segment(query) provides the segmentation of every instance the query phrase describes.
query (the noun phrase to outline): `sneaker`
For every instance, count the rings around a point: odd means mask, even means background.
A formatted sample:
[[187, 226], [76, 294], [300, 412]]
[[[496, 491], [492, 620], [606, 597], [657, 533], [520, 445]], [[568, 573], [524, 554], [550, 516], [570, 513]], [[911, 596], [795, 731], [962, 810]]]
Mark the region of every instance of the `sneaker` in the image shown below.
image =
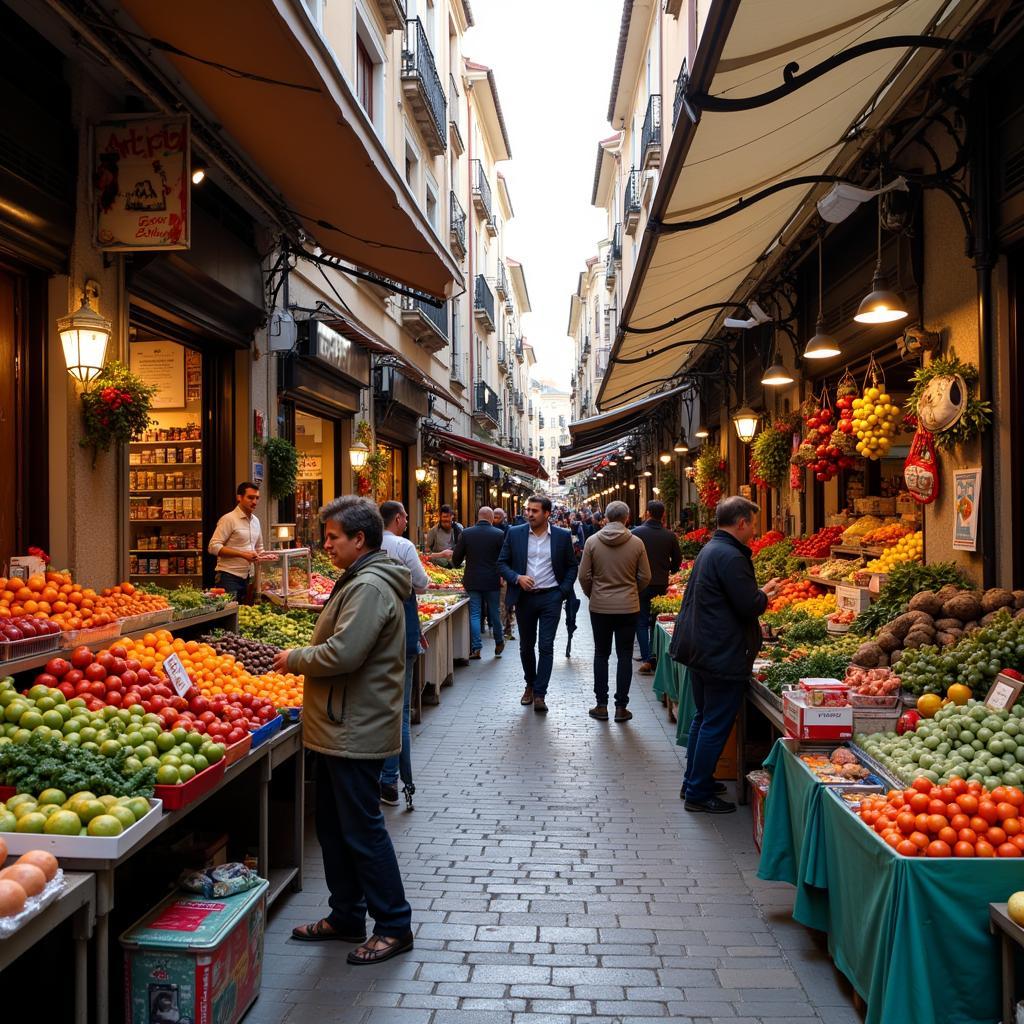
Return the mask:
[[651, 675], [655, 673], [655, 667], [653, 663], [649, 661], [642, 661], [638, 668], [638, 674]]
[[588, 710], [589, 716], [597, 720], [604, 721], [608, 721], [609, 717], [608, 713], [608, 709], [606, 705], [598, 705]]
[[390, 806], [398, 806], [399, 802], [399, 795], [397, 785], [380, 783], [380, 803]]
[[684, 809], [690, 812], [703, 812], [711, 814], [726, 814], [736, 812], [736, 804], [726, 801], [714, 796], [705, 801], [699, 802], [687, 799], [684, 803]]
[[633, 719], [633, 714], [625, 707], [615, 707], [614, 721], [619, 722], [623, 722]]
[[504, 641], [500, 641], [496, 643], [494, 653], [496, 658], [501, 657], [505, 646]]
[[545, 714], [549, 711], [544, 698], [543, 696], [540, 697], [535, 697], [533, 703], [534, 711], [539, 714]]

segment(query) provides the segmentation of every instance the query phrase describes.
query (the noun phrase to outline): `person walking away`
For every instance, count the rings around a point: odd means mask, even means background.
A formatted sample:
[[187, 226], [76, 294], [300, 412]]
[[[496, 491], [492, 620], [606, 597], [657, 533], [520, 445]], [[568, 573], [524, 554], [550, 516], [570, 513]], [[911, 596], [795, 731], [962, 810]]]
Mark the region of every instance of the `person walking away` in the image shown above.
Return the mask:
[[636, 633], [641, 661], [638, 671], [646, 676], [654, 673], [656, 662], [652, 646], [654, 621], [651, 613], [651, 601], [653, 597], [663, 595], [667, 592], [670, 575], [678, 570], [682, 561], [679, 543], [675, 533], [664, 526], [665, 507], [663, 501], [653, 500], [646, 505], [645, 521], [632, 532], [642, 541], [646, 550], [651, 571], [651, 582], [640, 592], [640, 607], [637, 622]]
[[[317, 782], [316, 826], [323, 857], [331, 911], [326, 918], [293, 929], [292, 936], [301, 941], [337, 940], [358, 945], [346, 958], [353, 965], [377, 964], [412, 949], [411, 912], [379, 802], [379, 779], [385, 758], [400, 753], [402, 696], [405, 673], [406, 629], [403, 604], [411, 589], [410, 572], [382, 550], [383, 521], [374, 503], [364, 498], [345, 495], [326, 504], [319, 515], [326, 528], [324, 547], [336, 567], [344, 572], [318, 618], [311, 646], [277, 653], [273, 669], [304, 675], [303, 744], [316, 754]], [[364, 917], [368, 910], [375, 923], [372, 936], [366, 942]]]
[[428, 561], [432, 561], [444, 567], [449, 567], [454, 546], [457, 542], [462, 531], [462, 527], [454, 521], [454, 514], [450, 505], [444, 503], [439, 510], [439, 522], [426, 533], [423, 549]]
[[406, 651], [405, 680], [402, 716], [402, 750], [400, 755], [392, 755], [385, 760], [380, 777], [380, 802], [396, 807], [399, 803], [397, 781], [401, 777], [408, 810], [413, 810], [412, 797], [415, 792], [411, 759], [411, 699], [413, 682], [420, 643], [420, 625], [416, 595], [427, 592], [429, 581], [413, 543], [402, 535], [408, 526], [408, 514], [402, 502], [386, 501], [379, 506], [384, 528], [382, 548], [391, 558], [403, 565], [410, 571], [413, 592], [404, 600]]
[[581, 557], [586, 538], [582, 522], [577, 516], [573, 515], [568, 521], [568, 528], [572, 536], [574, 549], [578, 560]]
[[562, 603], [573, 589], [578, 569], [569, 532], [550, 525], [551, 503], [549, 497], [533, 495], [529, 498], [525, 508], [526, 524], [509, 528], [498, 561], [498, 570], [508, 583], [509, 599], [516, 609], [520, 632], [520, 657], [524, 672], [525, 688], [520, 701], [523, 706], [532, 705], [536, 713], [547, 714], [546, 695], [553, 665], [554, 640], [561, 614]]
[[755, 533], [758, 505], [740, 496], [730, 496], [719, 502], [716, 508], [717, 529], [695, 560], [675, 626], [670, 652], [673, 659], [689, 667], [696, 710], [689, 733], [685, 774], [681, 794], [687, 811], [720, 814], [735, 812], [736, 805], [715, 795], [726, 787], [714, 780], [713, 773], [744, 698], [755, 659], [762, 645], [758, 620], [779, 583], [774, 578], [761, 588], [757, 586], [749, 545]]
[[482, 617], [485, 605], [495, 642], [495, 657], [501, 657], [505, 645], [500, 612], [500, 580], [497, 563], [506, 535], [493, 525], [493, 510], [486, 506], [479, 508], [476, 525], [464, 530], [455, 546], [451, 565], [456, 568], [466, 565], [463, 584], [470, 600], [470, 660], [481, 659], [482, 639]]
[[609, 663], [614, 640], [616, 656], [615, 722], [623, 722], [633, 718], [628, 706], [632, 669], [632, 653], [640, 602], [639, 594], [649, 585], [651, 574], [645, 545], [627, 529], [630, 511], [626, 502], [612, 501], [606, 508], [607, 525], [586, 542], [579, 571], [580, 585], [590, 601], [590, 615], [594, 639], [594, 686], [596, 705], [587, 712], [592, 718], [608, 721]]
[[[513, 629], [514, 615], [514, 608], [508, 604], [508, 585], [504, 577], [500, 577], [499, 601], [500, 619], [505, 641], [515, 640]], [[505, 511], [500, 507], [494, 509], [493, 525], [502, 531], [504, 536], [510, 528]]]
[[216, 558], [215, 582], [236, 600], [242, 602], [255, 572], [254, 566], [264, 551], [261, 525], [255, 514], [261, 492], [257, 484], [246, 481], [239, 484], [236, 490], [237, 507], [220, 518], [208, 544], [208, 552]]

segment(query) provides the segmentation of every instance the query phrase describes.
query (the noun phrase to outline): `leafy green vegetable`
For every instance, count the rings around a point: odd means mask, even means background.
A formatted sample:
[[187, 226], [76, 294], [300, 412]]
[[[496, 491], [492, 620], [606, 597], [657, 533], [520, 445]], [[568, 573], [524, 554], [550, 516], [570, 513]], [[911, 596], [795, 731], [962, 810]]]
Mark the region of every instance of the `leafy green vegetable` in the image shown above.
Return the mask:
[[843, 637], [811, 649], [805, 656], [773, 664], [765, 670], [764, 684], [775, 693], [780, 693], [784, 688], [797, 685], [801, 678], [830, 678], [843, 679], [857, 645]]
[[954, 562], [926, 565], [915, 563], [896, 564], [889, 573], [884, 587], [877, 601], [857, 616], [851, 627], [851, 632], [863, 636], [874, 635], [883, 626], [905, 612], [910, 599], [919, 592], [930, 590], [938, 590], [947, 585], [952, 585], [968, 589], [974, 584]]
[[124, 764], [133, 754], [132, 748], [125, 747], [111, 757], [69, 746], [58, 740], [33, 736], [24, 744], [11, 743], [0, 745], [0, 777], [5, 785], [15, 786], [19, 792], [38, 794], [48, 788], [57, 788], [68, 794], [88, 789], [98, 795], [151, 797], [156, 779], [155, 769], [144, 768], [132, 774]]
[[774, 577], [786, 578], [800, 572], [807, 563], [803, 560], [793, 556], [793, 541], [788, 539], [764, 548], [753, 557], [756, 579], [759, 584], [764, 584]]

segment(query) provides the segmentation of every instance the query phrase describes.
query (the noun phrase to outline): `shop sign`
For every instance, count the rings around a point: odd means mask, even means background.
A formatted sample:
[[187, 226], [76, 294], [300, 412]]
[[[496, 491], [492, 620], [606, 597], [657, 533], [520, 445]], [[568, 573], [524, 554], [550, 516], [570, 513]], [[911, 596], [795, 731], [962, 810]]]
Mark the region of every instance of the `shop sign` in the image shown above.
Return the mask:
[[179, 343], [168, 341], [133, 342], [130, 347], [130, 367], [132, 372], [157, 389], [151, 403], [153, 409], [181, 409], [185, 407], [185, 349]]
[[323, 479], [322, 466], [322, 456], [318, 455], [300, 455], [298, 461], [297, 479], [306, 481]]
[[334, 371], [347, 379], [364, 387], [369, 386], [370, 374], [369, 353], [320, 321], [308, 320], [303, 325], [301, 349], [302, 354], [328, 366]]
[[954, 503], [953, 548], [957, 550], [977, 551], [978, 512], [980, 497], [981, 468], [954, 470]]
[[188, 115], [122, 115], [95, 123], [93, 130], [93, 184], [94, 244], [106, 251], [180, 250], [190, 248], [190, 136]]

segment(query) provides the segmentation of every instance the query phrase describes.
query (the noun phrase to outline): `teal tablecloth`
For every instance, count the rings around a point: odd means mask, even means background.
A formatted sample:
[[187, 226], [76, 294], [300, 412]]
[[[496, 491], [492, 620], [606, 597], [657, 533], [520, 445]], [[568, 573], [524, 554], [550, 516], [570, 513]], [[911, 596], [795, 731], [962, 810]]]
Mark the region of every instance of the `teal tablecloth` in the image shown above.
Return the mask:
[[1000, 963], [998, 942], [989, 932], [989, 903], [1005, 901], [1011, 893], [1024, 887], [1024, 862], [1014, 859], [918, 859], [899, 856], [855, 816], [830, 789], [817, 781], [779, 740], [764, 765], [774, 773], [767, 801], [759, 878], [796, 884], [795, 919], [810, 927], [827, 932], [831, 956], [867, 1004], [866, 1024], [991, 1024], [1000, 1018]]
[[677, 723], [676, 740], [677, 744], [686, 748], [691, 723], [696, 711], [688, 669], [672, 660], [669, 654], [670, 636], [660, 623], [657, 623], [654, 633], [654, 650], [657, 660], [656, 670], [653, 683], [653, 690], [656, 695], [666, 697], [677, 706]]

